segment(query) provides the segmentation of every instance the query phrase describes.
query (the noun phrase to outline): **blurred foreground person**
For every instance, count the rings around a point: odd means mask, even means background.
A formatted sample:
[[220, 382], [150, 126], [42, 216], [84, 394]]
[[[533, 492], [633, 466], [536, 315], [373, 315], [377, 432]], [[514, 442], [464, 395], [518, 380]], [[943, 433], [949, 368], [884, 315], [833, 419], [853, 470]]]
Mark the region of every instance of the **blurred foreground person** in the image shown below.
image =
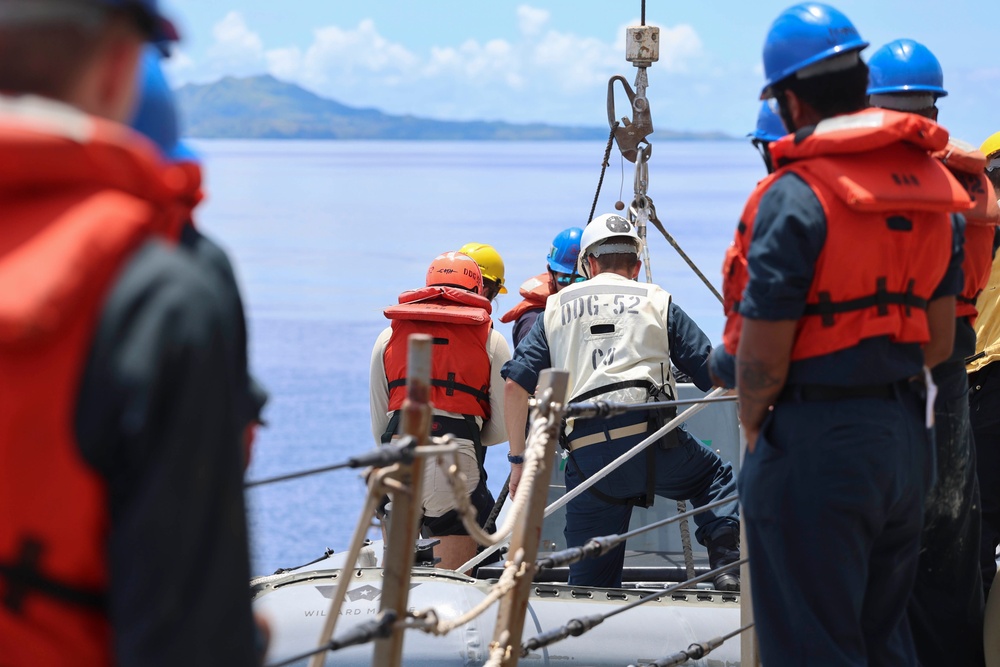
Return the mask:
[[913, 665], [918, 663], [905, 611], [916, 573], [925, 500], [933, 478], [932, 408], [927, 370], [949, 357], [954, 339], [955, 295], [961, 292], [961, 235], [954, 232], [949, 212], [972, 206], [960, 184], [931, 153], [947, 146], [948, 132], [931, 121], [912, 114], [867, 109], [868, 70], [859, 53], [867, 44], [843, 12], [812, 1], [785, 9], [771, 25], [762, 51], [766, 81], [760, 97], [773, 101], [789, 135], [769, 145], [777, 170], [750, 195], [757, 212], [741, 219], [751, 223], [745, 270], [726, 273], [725, 294], [741, 294], [737, 311], [743, 322], [736, 342], [736, 365], [740, 420], [749, 444], [739, 479], [752, 581], [756, 583], [753, 605], [762, 663], [769, 665]]
[[137, 96], [137, 70], [144, 43], [176, 40], [175, 28], [161, 16], [155, 0], [0, 0], [0, 193], [0, 406], [0, 592], [0, 662], [4, 665], [258, 665], [248, 591], [249, 570], [241, 459], [241, 432], [229, 362], [236, 325], [227, 319], [223, 293], [210, 273], [175, 245], [192, 206], [177, 197], [188, 185], [184, 172], [166, 165], [152, 144], [126, 126]]
[[[226, 320], [232, 322], [236, 333], [231, 350], [233, 357], [230, 361], [239, 423], [243, 424], [244, 468], [249, 466], [257, 428], [263, 424], [262, 411], [268, 399], [267, 393], [259, 382], [249, 374], [248, 367], [246, 321], [241, 297], [231, 262], [221, 247], [199, 230], [192, 219], [188, 219], [182, 228], [179, 240], [180, 247], [190, 251], [200, 264], [215, 276], [218, 284], [225, 291], [223, 305], [226, 309]], [[203, 199], [202, 184], [202, 171], [198, 157], [180, 138], [180, 126], [175, 97], [166, 80], [161, 67], [162, 52], [154, 46], [146, 46], [140, 68], [140, 92], [136, 110], [131, 122], [132, 127], [154, 141], [166, 160], [185, 173], [184, 188], [178, 191], [179, 200], [193, 209]]]
[[[979, 564], [981, 513], [976, 462], [969, 416], [969, 397], [965, 360], [975, 353], [976, 300], [988, 281], [993, 255], [993, 242], [1000, 216], [995, 193], [985, 173], [987, 158], [974, 147], [951, 137], [946, 147], [935, 154], [965, 189], [976, 208], [955, 215], [952, 222], [964, 231], [963, 287], [956, 304], [955, 343], [950, 357], [933, 368], [933, 379], [938, 389], [935, 405], [936, 482], [926, 502], [917, 577], [907, 612], [921, 665], [958, 664], [970, 667], [984, 664], [982, 577]], [[926, 46], [909, 39], [897, 39], [876, 50], [870, 58], [869, 104], [875, 107], [912, 113], [938, 121], [937, 101], [946, 95], [940, 62]]]
[[[987, 286], [975, 303], [979, 314], [976, 323], [976, 351], [967, 367], [969, 383], [970, 416], [976, 451], [976, 461], [982, 508], [982, 518], [980, 552], [980, 564], [985, 594], [989, 593], [997, 572], [996, 552], [1000, 539], [1000, 362], [1000, 336], [1000, 263], [994, 258]], [[996, 192], [1000, 192], [1000, 132], [996, 132], [984, 141], [979, 150], [988, 158], [986, 172]]]

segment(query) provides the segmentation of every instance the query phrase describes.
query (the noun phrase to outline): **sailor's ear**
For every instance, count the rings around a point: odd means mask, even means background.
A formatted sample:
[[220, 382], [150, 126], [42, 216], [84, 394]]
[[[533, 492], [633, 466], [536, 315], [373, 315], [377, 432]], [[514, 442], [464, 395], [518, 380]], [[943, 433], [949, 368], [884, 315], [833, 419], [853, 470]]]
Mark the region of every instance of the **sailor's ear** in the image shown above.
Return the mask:
[[632, 280], [637, 280], [642, 266], [642, 262], [641, 259], [637, 261], [635, 267], [632, 273]]

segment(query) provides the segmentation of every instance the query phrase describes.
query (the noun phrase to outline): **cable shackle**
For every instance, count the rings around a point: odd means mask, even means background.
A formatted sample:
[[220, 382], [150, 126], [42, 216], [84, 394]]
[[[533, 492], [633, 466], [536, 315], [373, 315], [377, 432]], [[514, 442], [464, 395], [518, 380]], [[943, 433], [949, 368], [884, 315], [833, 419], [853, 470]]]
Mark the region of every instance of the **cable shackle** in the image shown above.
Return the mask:
[[[634, 163], [640, 151], [639, 144], [646, 143], [643, 149], [647, 160], [649, 156], [650, 147], [645, 138], [653, 132], [652, 122], [648, 102], [645, 96], [646, 79], [645, 68], [640, 68], [642, 83], [640, 96], [622, 75], [611, 76], [608, 83], [607, 108], [609, 127], [613, 128], [615, 139], [624, 158]], [[619, 120], [615, 106], [615, 89], [614, 85], [616, 81], [620, 82], [630, 103], [633, 113], [633, 120], [623, 115]], [[637, 86], [641, 77], [637, 76]]]

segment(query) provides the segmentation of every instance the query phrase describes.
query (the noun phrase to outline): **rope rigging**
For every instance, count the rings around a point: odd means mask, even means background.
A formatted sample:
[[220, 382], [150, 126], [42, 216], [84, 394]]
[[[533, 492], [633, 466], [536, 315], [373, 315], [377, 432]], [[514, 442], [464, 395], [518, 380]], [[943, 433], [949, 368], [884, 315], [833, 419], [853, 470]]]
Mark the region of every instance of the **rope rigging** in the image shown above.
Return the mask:
[[683, 664], [690, 660], [701, 659], [730, 639], [751, 629], [755, 623], [749, 623], [725, 635], [700, 643], [691, 644], [687, 649], [650, 663], [633, 664], [628, 667], [672, 667]]
[[315, 655], [348, 647], [369, 643], [375, 640], [388, 637], [391, 633], [397, 621], [397, 615], [395, 611], [387, 610], [380, 613], [376, 619], [364, 622], [351, 628], [342, 637], [331, 640], [325, 644], [309, 651], [301, 653], [276, 663], [270, 663], [264, 667], [285, 667]]
[[607, 553], [616, 546], [634, 537], [692, 517], [700, 513], [729, 503], [738, 500], [738, 495], [734, 494], [725, 498], [719, 499], [695, 509], [643, 526], [621, 534], [614, 534], [593, 538], [585, 544], [579, 547], [572, 547], [551, 554], [535, 562], [538, 570], [564, 566], [590, 558], [596, 558]]
[[[704, 401], [688, 408], [666, 424], [629, 450], [621, 455], [603, 468], [546, 508], [544, 516], [548, 517], [554, 512], [563, 507], [575, 498], [584, 493], [590, 488], [626, 462], [632, 459], [646, 448], [656, 442], [666, 434], [708, 406]], [[493, 546], [486, 549], [459, 567], [458, 571], [465, 571], [480, 564], [503, 546], [509, 534], [503, 535], [499, 531], [495, 534], [502, 537]], [[704, 398], [714, 398], [727, 390], [717, 387]]]
[[605, 613], [572, 619], [559, 628], [553, 629], [531, 638], [523, 643], [521, 649], [521, 654], [523, 658], [532, 651], [552, 644], [567, 638], [580, 636], [610, 618], [652, 601], [657, 600], [691, 585], [705, 581], [718, 575], [737, 568], [748, 561], [745, 557], [693, 578], [643, 596], [632, 602]]
[[[553, 428], [563, 416], [603, 419], [626, 413], [684, 407], [688, 408], [545, 509], [544, 516], [549, 517], [711, 403], [736, 401], [736, 395], [723, 395], [724, 389], [715, 389], [704, 398], [633, 404], [592, 401], [565, 405], [553, 404], [533, 414], [526, 443], [523, 476], [502, 526], [495, 525], [508, 494], [509, 476], [484, 527], [480, 527], [459, 465], [457, 446], [452, 435], [429, 439], [432, 444], [418, 447], [417, 438], [410, 435], [333, 465], [246, 482], [246, 489], [347, 468], [369, 468], [366, 504], [338, 580], [319, 645], [311, 650], [266, 667], [284, 667], [311, 657], [317, 666], [326, 652], [390, 638], [409, 628], [440, 637], [467, 625], [506, 596], [499, 606], [520, 604], [516, 587], [528, 587], [536, 572], [600, 556], [636, 536], [679, 522], [688, 580], [655, 591], [606, 612], [572, 619], [561, 626], [521, 642], [521, 625], [501, 623], [489, 648], [488, 667], [510, 664], [534, 651], [568, 638], [581, 636], [608, 619], [736, 569], [748, 561], [745, 557], [695, 577], [688, 518], [738, 500], [736, 493], [688, 512], [683, 501], [678, 502], [678, 514], [624, 533], [595, 537], [581, 547], [569, 548], [535, 560], [536, 546], [529, 546], [527, 555], [517, 535], [500, 576], [476, 605], [456, 618], [445, 619], [433, 608], [407, 612], [406, 592], [394, 603], [387, 601], [376, 619], [355, 626], [338, 638], [331, 638], [353, 574], [361, 565], [358, 560], [364, 535], [370, 526], [376, 500], [387, 494], [413, 495], [420, 488], [392, 475], [395, 468], [434, 457], [451, 489], [457, 513], [470, 537], [486, 549], [455, 570], [466, 573], [504, 547], [525, 517], [535, 484], [546, 484]], [[647, 223], [654, 226], [721, 303], [722, 296], [661, 223], [648, 193], [648, 163], [652, 148], [646, 138], [653, 130], [646, 92], [648, 66], [658, 58], [658, 53], [630, 54], [627, 58], [638, 68], [634, 90], [622, 76], [612, 77], [608, 84], [609, 135], [588, 222], [593, 220], [610, 160], [612, 144], [616, 141], [622, 156], [635, 164], [634, 197], [626, 212], [644, 242], [642, 257], [648, 283], [652, 281], [646, 232]], [[665, 667], [699, 659], [754, 625], [750, 623], [723, 636], [696, 643], [653, 662], [641, 662], [628, 667]], [[634, 120], [614, 117], [614, 81], [620, 81], [629, 99]], [[646, 27], [646, 1], [641, 1], [641, 28], [629, 28], [629, 41], [658, 40], [658, 28]], [[552, 395], [539, 397], [535, 403], [552, 402]], [[625, 204], [618, 201], [616, 208], [623, 211]], [[394, 543], [409, 544], [408, 538]]]
[[[396, 463], [412, 463], [417, 454], [415, 440], [409, 436], [402, 436], [388, 444], [380, 446], [363, 454], [351, 457], [344, 462], [246, 482], [244, 488], [252, 488], [338, 470], [347, 469], [388, 467]], [[635, 411], [643, 411], [705, 403], [728, 402], [738, 400], [736, 395], [721, 396], [635, 404], [600, 401], [571, 403], [566, 406], [566, 416], [592, 418], [605, 418]], [[432, 439], [435, 444], [421, 448], [419, 455], [424, 457], [448, 454], [457, 451], [457, 446], [448, 435]], [[505, 483], [487, 525], [495, 520], [507, 496], [507, 483]]]
[[250, 488], [347, 468], [386, 467], [396, 463], [409, 463], [413, 462], [416, 440], [409, 436], [404, 436], [389, 444], [378, 447], [364, 454], [349, 458], [344, 462], [328, 466], [252, 481], [245, 483], [245, 488]]

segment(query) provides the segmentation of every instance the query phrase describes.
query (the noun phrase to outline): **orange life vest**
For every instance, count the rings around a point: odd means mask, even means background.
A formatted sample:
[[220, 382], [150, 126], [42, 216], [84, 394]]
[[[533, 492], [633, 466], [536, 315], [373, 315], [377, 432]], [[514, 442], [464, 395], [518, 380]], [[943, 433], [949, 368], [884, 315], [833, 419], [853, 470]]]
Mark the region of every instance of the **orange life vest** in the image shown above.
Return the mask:
[[963, 289], [956, 301], [956, 317], [968, 317], [973, 324], [977, 315], [975, 304], [978, 297], [987, 284], [992, 266], [994, 232], [1000, 221], [1000, 208], [994, 188], [984, 172], [989, 160], [977, 149], [966, 143], [951, 138], [947, 147], [933, 154], [945, 164], [963, 187], [973, 204], [973, 208], [964, 212], [966, 221], [963, 268], [964, 278]]
[[[757, 205], [764, 193], [782, 174], [795, 173], [811, 187], [823, 208], [827, 223], [826, 241], [818, 259], [804, 314], [799, 321], [791, 359], [800, 360], [852, 347], [865, 338], [886, 335], [898, 342], [922, 343], [930, 340], [925, 305], [945, 272], [950, 257], [951, 227], [947, 212], [968, 210], [972, 204], [960, 185], [940, 163], [929, 158], [928, 152], [945, 147], [948, 132], [930, 120], [910, 114], [873, 109], [825, 120], [808, 133], [798, 132], [770, 145], [778, 171], [760, 184], [749, 200], [745, 214], [742, 246], [735, 246], [727, 260], [724, 290], [736, 305], [746, 286], [745, 251], [740, 261], [738, 249], [748, 247]], [[736, 353], [740, 326], [737, 305], [727, 313], [726, 350]]]
[[777, 178], [777, 174], [771, 174], [766, 178], [760, 181], [745, 205], [732, 242], [726, 250], [723, 267], [723, 303], [726, 319], [724, 327], [723, 342], [726, 351], [735, 356], [742, 325], [742, 318], [739, 313], [739, 307], [743, 292], [748, 281], [747, 259], [754, 221], [756, 217], [760, 201], [764, 194]]
[[503, 323], [508, 323], [516, 320], [526, 312], [533, 310], [544, 310], [548, 296], [552, 294], [550, 275], [546, 272], [533, 277], [522, 283], [519, 292], [523, 300], [503, 315], [499, 320]]
[[383, 356], [389, 391], [389, 411], [400, 410], [405, 399], [408, 341], [409, 334], [422, 333], [431, 335], [434, 340], [431, 374], [431, 404], [439, 410], [489, 419], [491, 415], [489, 398], [491, 366], [486, 346], [492, 326], [490, 301], [480, 296], [457, 288], [434, 286], [404, 292], [399, 298], [399, 305], [386, 308], [383, 313], [391, 320], [392, 332]]
[[106, 666], [112, 664], [111, 631], [105, 607], [109, 578], [106, 555], [109, 521], [105, 482], [83, 459], [73, 430], [79, 385], [106, 295], [130, 254], [153, 235], [176, 240], [183, 221], [172, 180], [150, 145], [122, 126], [93, 119], [45, 101], [41, 106], [58, 112], [41, 120], [31, 112], [37, 102], [29, 99], [10, 105], [0, 100], [0, 204], [4, 219], [0, 231], [0, 406], [0, 614], [0, 663], [6, 666], [57, 665]]

